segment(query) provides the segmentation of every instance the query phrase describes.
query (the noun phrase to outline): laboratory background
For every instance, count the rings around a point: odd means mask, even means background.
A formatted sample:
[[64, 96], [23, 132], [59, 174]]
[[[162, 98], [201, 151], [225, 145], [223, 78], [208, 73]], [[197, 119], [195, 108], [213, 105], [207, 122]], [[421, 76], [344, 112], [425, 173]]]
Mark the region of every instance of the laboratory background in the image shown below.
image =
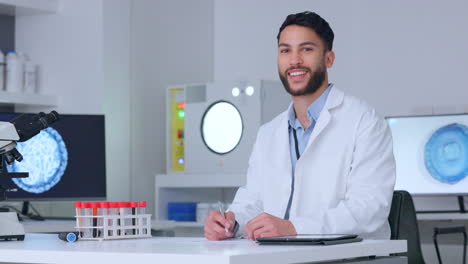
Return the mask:
[[[468, 206], [467, 164], [462, 164], [460, 177], [448, 178], [447, 168], [435, 172], [427, 160], [431, 148], [436, 148], [439, 134], [465, 129], [464, 149], [448, 149], [451, 155], [467, 155], [468, 97], [468, 37], [466, 33], [468, 2], [461, 0], [438, 1], [312, 0], [275, 1], [219, 0], [0, 0], [0, 46], [3, 63], [25, 61], [23, 87], [17, 87], [12, 79], [4, 80], [0, 94], [0, 121], [10, 121], [19, 113], [58, 112], [64, 118], [55, 126], [66, 146], [59, 152], [67, 157], [61, 160], [66, 173], [45, 192], [25, 185], [16, 193], [8, 193], [9, 200], [0, 202], [0, 207], [22, 208], [47, 217], [75, 217], [75, 201], [147, 201], [146, 212], [169, 227], [159, 233], [180, 236], [203, 236], [203, 216], [220, 201], [228, 207], [238, 187], [244, 185], [248, 159], [258, 127], [287, 108], [290, 100], [279, 81], [276, 58], [278, 28], [287, 15], [308, 10], [316, 12], [329, 22], [335, 34], [334, 48], [336, 59], [328, 78], [339, 88], [368, 102], [387, 120], [392, 130], [397, 166], [397, 189], [406, 189], [412, 194], [417, 211], [422, 250], [427, 263], [437, 263], [432, 236], [434, 227], [446, 224], [468, 225], [468, 214], [452, 214]], [[456, 236], [447, 236], [440, 240], [441, 253], [454, 263], [461, 258], [463, 242]], [[213, 128], [223, 119], [232, 120], [225, 129], [234, 133], [228, 143], [210, 133], [210, 121]], [[181, 215], [179, 210], [190, 210], [196, 214]], [[221, 116], [206, 110], [221, 108]], [[13, 184], [2, 179], [2, 185]], [[447, 127], [454, 122], [459, 127]]]

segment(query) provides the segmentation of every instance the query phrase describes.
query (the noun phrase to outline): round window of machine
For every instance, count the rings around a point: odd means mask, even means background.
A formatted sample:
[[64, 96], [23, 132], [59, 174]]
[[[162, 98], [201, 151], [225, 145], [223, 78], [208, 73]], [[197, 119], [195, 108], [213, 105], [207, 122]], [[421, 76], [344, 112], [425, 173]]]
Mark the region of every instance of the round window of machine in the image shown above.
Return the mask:
[[230, 152], [235, 149], [240, 142], [243, 131], [243, 123], [241, 115], [238, 109], [231, 103], [224, 101], [218, 101], [208, 107], [202, 119], [201, 128], [201, 132], [202, 138], [206, 146], [212, 151], [218, 154], [225, 154]]

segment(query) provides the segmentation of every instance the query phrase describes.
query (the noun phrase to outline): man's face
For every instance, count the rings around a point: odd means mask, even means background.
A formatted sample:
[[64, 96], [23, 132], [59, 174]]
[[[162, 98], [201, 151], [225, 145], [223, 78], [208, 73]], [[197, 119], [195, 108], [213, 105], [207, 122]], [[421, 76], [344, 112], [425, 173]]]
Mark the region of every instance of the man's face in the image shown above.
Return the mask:
[[307, 27], [296, 25], [289, 25], [281, 32], [278, 44], [278, 69], [280, 78], [285, 88], [291, 95], [296, 96], [311, 94], [318, 90], [326, 78], [326, 69], [333, 64], [334, 55], [332, 51], [325, 51], [325, 47], [323, 42], [314, 30]]

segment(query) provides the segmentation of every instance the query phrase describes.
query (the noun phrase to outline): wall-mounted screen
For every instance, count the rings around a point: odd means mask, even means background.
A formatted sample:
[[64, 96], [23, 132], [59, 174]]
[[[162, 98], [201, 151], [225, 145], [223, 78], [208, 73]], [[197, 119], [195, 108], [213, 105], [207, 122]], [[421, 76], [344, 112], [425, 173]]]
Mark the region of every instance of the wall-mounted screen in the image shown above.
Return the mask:
[[436, 194], [443, 195], [468, 194], [468, 114], [459, 114], [457, 115], [415, 116], [397, 117], [386, 117], [387, 121], [392, 131], [394, 151], [397, 167], [396, 171], [397, 177], [395, 190], [406, 190], [413, 194], [430, 195]]

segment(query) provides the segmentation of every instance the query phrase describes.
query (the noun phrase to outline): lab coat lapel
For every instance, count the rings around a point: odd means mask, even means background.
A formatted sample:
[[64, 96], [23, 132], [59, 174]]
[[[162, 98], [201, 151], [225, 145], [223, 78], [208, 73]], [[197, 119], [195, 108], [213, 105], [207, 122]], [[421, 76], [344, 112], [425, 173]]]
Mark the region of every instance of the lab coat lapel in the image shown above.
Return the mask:
[[274, 208], [270, 208], [269, 213], [276, 216], [281, 218], [284, 217], [284, 213], [286, 210], [289, 199], [289, 196], [291, 192], [292, 174], [292, 169], [289, 138], [288, 121], [287, 114], [284, 114], [282, 119], [280, 123], [280, 127], [276, 130], [274, 138], [278, 139], [275, 149], [277, 149], [275, 155], [275, 159], [281, 166], [275, 166], [276, 171], [272, 172], [279, 177], [280, 187], [279, 185], [280, 191], [275, 194], [276, 198], [275, 200], [280, 201]]
[[281, 126], [276, 132], [277, 133], [275, 137], [276, 138], [280, 139], [277, 146], [278, 150], [277, 155], [279, 155], [278, 160], [280, 160], [284, 162], [282, 167], [281, 168], [285, 170], [283, 173], [287, 173], [286, 172], [290, 175], [292, 172], [292, 168], [290, 152], [289, 131], [288, 124], [287, 115], [284, 115], [284, 119], [280, 122]]
[[327, 101], [317, 121], [311, 135], [306, 147], [303, 153], [306, 153], [312, 144], [320, 134], [327, 126], [331, 120], [332, 117], [330, 111], [331, 109], [336, 107], [342, 103], [344, 97], [344, 93], [340, 90], [335, 87], [333, 87], [328, 96]]
[[329, 109], [323, 109], [321, 114], [320, 115], [319, 119], [316, 124], [313, 130], [304, 152], [306, 152], [310, 146], [313, 142], [323, 130], [329, 123], [331, 118], [331, 116], [328, 110]]

